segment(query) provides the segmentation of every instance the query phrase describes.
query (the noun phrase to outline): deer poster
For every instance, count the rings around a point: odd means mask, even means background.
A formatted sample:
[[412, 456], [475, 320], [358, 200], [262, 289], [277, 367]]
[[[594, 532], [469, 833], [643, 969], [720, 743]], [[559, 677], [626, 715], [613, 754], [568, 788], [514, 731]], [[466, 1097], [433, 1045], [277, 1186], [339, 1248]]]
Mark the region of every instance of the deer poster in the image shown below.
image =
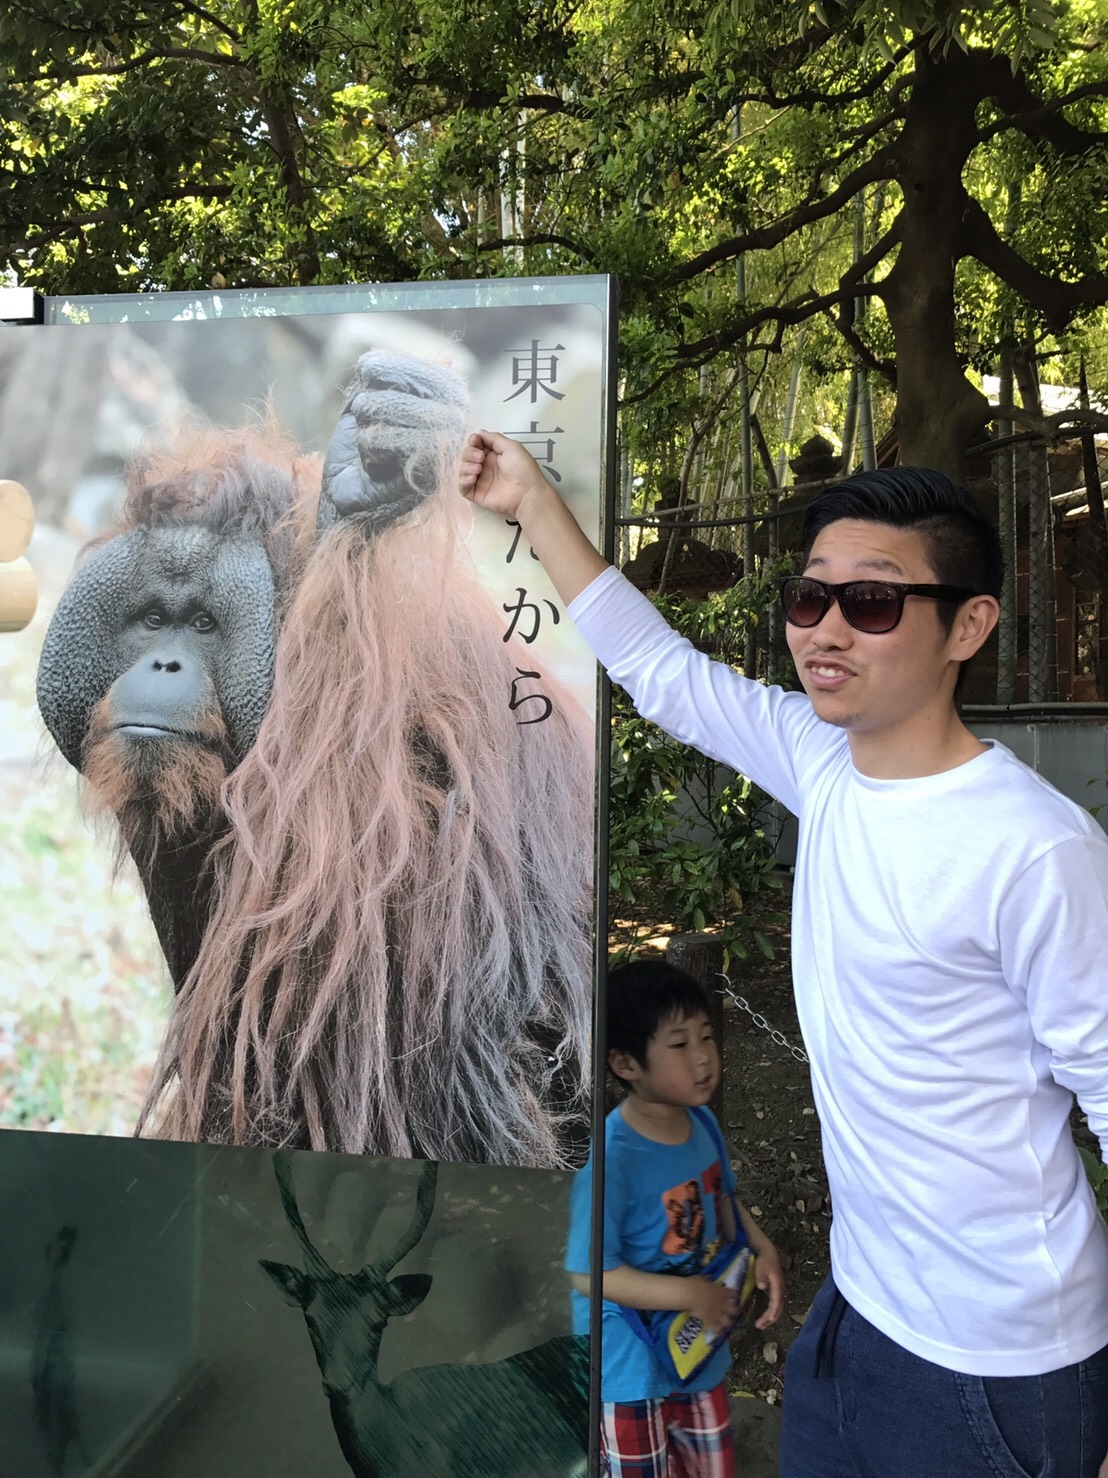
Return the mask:
[[34, 1478], [270, 1478], [277, 1473], [325, 1478], [585, 1478], [589, 1342], [572, 1335], [563, 1260], [571, 1176], [567, 1172], [12, 1131], [0, 1139], [0, 1473]]

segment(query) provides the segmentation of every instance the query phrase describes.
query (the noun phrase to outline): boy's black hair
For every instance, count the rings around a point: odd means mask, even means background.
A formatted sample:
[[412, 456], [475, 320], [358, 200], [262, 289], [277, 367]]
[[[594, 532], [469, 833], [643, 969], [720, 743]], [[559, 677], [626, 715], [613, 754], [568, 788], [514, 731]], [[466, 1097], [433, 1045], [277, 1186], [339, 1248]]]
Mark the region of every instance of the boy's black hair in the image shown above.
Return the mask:
[[[965, 489], [937, 470], [913, 467], [895, 467], [857, 474], [821, 492], [807, 510], [803, 531], [804, 565], [820, 531], [843, 519], [863, 520], [911, 530], [921, 537], [937, 583], [958, 586], [999, 599], [1004, 577], [1004, 558], [998, 530]], [[950, 633], [958, 610], [956, 602], [934, 602], [944, 632]], [[956, 692], [961, 688], [967, 664], [962, 662]]]
[[647, 1044], [664, 1022], [673, 1018], [681, 1020], [698, 1013], [709, 1014], [710, 1006], [707, 991], [693, 976], [663, 960], [643, 959], [616, 968], [607, 975], [606, 1010], [606, 1049], [626, 1052], [641, 1066], [645, 1065]]

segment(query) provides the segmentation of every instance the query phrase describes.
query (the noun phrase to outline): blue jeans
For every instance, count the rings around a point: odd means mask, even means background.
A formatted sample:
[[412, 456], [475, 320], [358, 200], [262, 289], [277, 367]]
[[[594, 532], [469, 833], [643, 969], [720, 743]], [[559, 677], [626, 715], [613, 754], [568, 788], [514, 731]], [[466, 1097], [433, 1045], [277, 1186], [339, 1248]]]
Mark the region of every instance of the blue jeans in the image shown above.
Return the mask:
[[1039, 1377], [974, 1377], [944, 1369], [902, 1349], [847, 1305], [829, 1277], [820, 1291], [786, 1361], [780, 1478], [1095, 1478], [1108, 1450], [1108, 1346], [1086, 1360]]

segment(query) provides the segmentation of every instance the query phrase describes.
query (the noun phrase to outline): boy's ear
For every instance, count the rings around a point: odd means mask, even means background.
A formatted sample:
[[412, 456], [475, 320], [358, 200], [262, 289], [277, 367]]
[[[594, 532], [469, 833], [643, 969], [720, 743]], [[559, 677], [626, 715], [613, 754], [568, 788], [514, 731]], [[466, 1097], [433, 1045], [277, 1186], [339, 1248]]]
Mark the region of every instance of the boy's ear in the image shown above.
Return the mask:
[[634, 1057], [628, 1052], [621, 1049], [611, 1049], [608, 1054], [607, 1062], [609, 1069], [615, 1077], [626, 1083], [633, 1082], [640, 1072], [639, 1065]]

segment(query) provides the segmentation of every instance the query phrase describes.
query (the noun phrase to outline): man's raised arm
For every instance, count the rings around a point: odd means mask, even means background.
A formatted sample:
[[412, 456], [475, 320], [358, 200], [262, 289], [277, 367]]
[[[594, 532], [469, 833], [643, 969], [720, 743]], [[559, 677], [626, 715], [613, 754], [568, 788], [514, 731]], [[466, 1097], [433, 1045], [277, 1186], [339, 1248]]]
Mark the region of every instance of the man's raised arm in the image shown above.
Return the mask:
[[517, 521], [564, 603], [568, 604], [608, 567], [526, 449], [503, 435], [482, 430], [471, 435], [463, 449], [459, 485], [463, 496], [494, 513]]
[[[463, 496], [496, 514], [517, 521], [581, 633], [613, 680], [628, 690], [639, 713], [683, 742], [747, 775], [795, 813], [800, 807], [796, 761], [798, 750], [818, 725], [805, 697], [762, 685], [701, 652], [671, 627], [648, 599], [614, 571], [594, 548], [530, 454], [511, 438], [481, 430], [471, 435], [463, 450], [459, 486]], [[812, 764], [838, 736], [830, 729], [833, 738], [818, 737]]]

